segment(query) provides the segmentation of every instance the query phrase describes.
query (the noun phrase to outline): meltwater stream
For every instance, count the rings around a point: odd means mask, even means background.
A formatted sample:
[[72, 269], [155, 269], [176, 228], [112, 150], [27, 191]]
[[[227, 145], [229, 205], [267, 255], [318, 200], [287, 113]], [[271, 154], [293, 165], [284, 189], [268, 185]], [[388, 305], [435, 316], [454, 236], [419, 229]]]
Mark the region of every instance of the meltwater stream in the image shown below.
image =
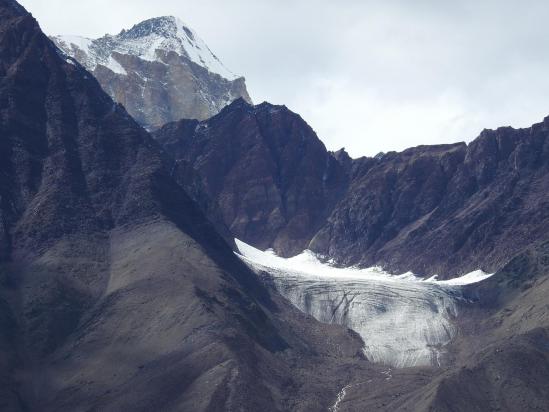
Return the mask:
[[423, 280], [410, 273], [398, 276], [391, 275], [378, 268], [363, 269], [353, 268], [338, 268], [322, 262], [311, 252], [307, 251], [296, 257], [285, 259], [277, 256], [271, 251], [263, 252], [236, 239], [240, 258], [254, 270], [268, 273], [278, 291], [302, 311], [325, 323], [333, 323], [345, 325], [360, 334], [365, 343], [364, 352], [370, 361], [400, 367], [440, 365], [445, 346], [457, 332], [452, 320], [457, 316], [457, 300], [462, 299], [461, 286], [481, 281], [491, 275], [479, 271], [448, 281], [439, 281], [434, 278]]

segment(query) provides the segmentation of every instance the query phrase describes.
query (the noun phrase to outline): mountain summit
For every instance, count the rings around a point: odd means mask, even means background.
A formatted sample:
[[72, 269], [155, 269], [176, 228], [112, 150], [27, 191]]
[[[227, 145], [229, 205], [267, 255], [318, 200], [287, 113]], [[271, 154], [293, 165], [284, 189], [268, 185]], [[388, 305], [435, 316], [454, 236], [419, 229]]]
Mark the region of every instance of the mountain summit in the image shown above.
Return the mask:
[[150, 19], [137, 24], [128, 30], [122, 30], [118, 35], [106, 35], [98, 39], [93, 39], [77, 36], [55, 36], [51, 38], [65, 54], [81, 63], [86, 69], [92, 72], [113, 99], [123, 104], [131, 115], [142, 125], [147, 128], [156, 128], [168, 122], [186, 118], [206, 119], [216, 114], [225, 106], [240, 97], [250, 101], [243, 78], [236, 75], [226, 68], [194, 30], [174, 16], [164, 16]]
[[74, 36], [59, 36], [53, 37], [64, 51], [71, 55], [71, 49], [79, 49], [87, 54], [87, 58], [81, 60], [87, 68], [93, 71], [100, 64], [119, 74], [127, 74], [117, 61], [111, 54], [116, 53], [135, 56], [148, 61], [163, 61], [163, 55], [172, 52], [186, 57], [191, 61], [206, 69], [213, 74], [217, 74], [227, 80], [235, 80], [239, 77], [226, 68], [223, 64], [211, 51], [202, 39], [190, 28], [178, 18], [171, 16], [165, 16], [147, 20], [137, 24], [128, 30], [124, 30], [115, 36], [108, 35], [96, 40]]

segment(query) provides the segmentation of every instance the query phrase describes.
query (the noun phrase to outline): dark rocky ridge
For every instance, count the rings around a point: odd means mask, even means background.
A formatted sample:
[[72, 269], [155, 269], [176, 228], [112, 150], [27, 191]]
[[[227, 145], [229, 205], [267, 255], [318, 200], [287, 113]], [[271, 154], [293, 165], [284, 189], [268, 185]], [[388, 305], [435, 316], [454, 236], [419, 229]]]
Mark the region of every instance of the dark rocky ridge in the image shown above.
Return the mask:
[[224, 222], [234, 236], [260, 248], [273, 248], [281, 255], [293, 255], [307, 248], [345, 265], [380, 265], [394, 272], [412, 271], [419, 274], [451, 277], [481, 268], [489, 273], [501, 269], [513, 256], [549, 234], [549, 119], [528, 129], [501, 128], [494, 131], [486, 130], [474, 142], [448, 145], [422, 146], [369, 158], [351, 159], [344, 150], [330, 154], [308, 126], [296, 115], [283, 108], [266, 104], [254, 107], [239, 101], [210, 120], [203, 123], [183, 121], [166, 126], [154, 135], [176, 158], [192, 165], [203, 182], [211, 208], [218, 207]]
[[95, 79], [79, 65], [64, 59], [28, 13], [12, 0], [0, 0], [0, 383], [0, 409], [9, 411], [106, 410], [320, 410], [328, 407], [353, 367], [365, 368], [369, 365], [357, 356], [361, 343], [357, 337], [342, 328], [322, 325], [302, 315], [274, 292], [269, 292], [237, 258], [172, 176], [171, 165], [158, 145], [124, 110], [104, 93]]
[[310, 249], [335, 258], [341, 263], [367, 265], [379, 264], [396, 272], [413, 271], [420, 274], [450, 276], [466, 273], [481, 268], [488, 272], [493, 272], [503, 267], [512, 257], [531, 245], [546, 238], [549, 230], [549, 119], [528, 129], [501, 128], [494, 131], [486, 130], [475, 140], [468, 145], [421, 146], [398, 153], [390, 153], [378, 159], [359, 159], [354, 162], [351, 183], [346, 195], [338, 204], [323, 228], [312, 239]]
[[272, 247], [283, 255], [296, 254], [306, 248], [309, 240], [320, 227], [345, 190], [348, 184], [345, 172], [333, 155], [329, 153], [310, 127], [298, 116], [283, 106], [275, 106], [265, 103], [254, 107], [241, 99], [226, 108], [217, 116], [202, 122], [184, 120], [167, 125], [154, 133], [155, 137], [177, 161], [192, 165], [199, 177], [212, 206], [207, 209], [210, 215], [217, 208], [223, 221], [235, 237], [264, 249]]

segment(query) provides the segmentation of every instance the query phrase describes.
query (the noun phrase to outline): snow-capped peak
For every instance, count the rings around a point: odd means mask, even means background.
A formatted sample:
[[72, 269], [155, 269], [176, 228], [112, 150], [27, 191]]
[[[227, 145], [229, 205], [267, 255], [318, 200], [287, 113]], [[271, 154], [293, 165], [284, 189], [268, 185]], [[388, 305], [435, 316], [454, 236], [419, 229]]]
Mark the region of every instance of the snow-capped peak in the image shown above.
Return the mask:
[[228, 70], [212, 52], [198, 34], [180, 19], [172, 16], [165, 16], [146, 20], [136, 25], [129, 30], [121, 32], [118, 37], [123, 42], [117, 51], [124, 52], [138, 56], [144, 59], [153, 61], [158, 59], [157, 51], [172, 52], [186, 56], [195, 63], [206, 68], [212, 73], [216, 73], [227, 79], [232, 80], [238, 77]]
[[[172, 38], [181, 37], [179, 32], [181, 27], [189, 27], [180, 19], [173, 16], [163, 16], [161, 17], [152, 18], [141, 22], [135, 25], [130, 29], [122, 31], [118, 36], [121, 37], [137, 39], [140, 38], [145, 38], [152, 35], [156, 35], [167, 38]], [[187, 30], [192, 34], [191, 29]]]
[[150, 19], [139, 23], [128, 30], [123, 30], [117, 35], [108, 35], [96, 40], [75, 36], [55, 36], [55, 40], [67, 54], [74, 54], [75, 49], [85, 53], [84, 65], [90, 70], [94, 70], [98, 64], [104, 65], [116, 73], [126, 74], [124, 70], [116, 60], [113, 52], [121, 54], [132, 55], [148, 61], [162, 61], [161, 54], [173, 52], [181, 56], [185, 56], [194, 63], [203, 67], [212, 73], [217, 74], [228, 80], [234, 80], [239, 77], [226, 68], [221, 62], [211, 51], [203, 40], [199, 37], [195, 31], [178, 18], [171, 16], [164, 16]]

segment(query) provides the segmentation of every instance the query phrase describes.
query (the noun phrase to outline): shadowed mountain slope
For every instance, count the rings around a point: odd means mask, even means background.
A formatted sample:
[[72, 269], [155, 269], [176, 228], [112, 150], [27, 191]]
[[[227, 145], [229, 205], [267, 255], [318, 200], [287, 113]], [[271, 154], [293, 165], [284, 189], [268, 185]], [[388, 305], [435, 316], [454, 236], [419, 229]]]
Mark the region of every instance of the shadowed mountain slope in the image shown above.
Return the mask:
[[272, 247], [285, 256], [295, 254], [306, 248], [309, 240], [320, 227], [347, 186], [347, 179], [344, 171], [333, 155], [329, 153], [313, 131], [300, 117], [283, 106], [274, 106], [267, 103], [253, 106], [240, 99], [226, 108], [218, 115], [204, 122], [184, 120], [169, 124], [154, 133], [155, 137], [177, 161], [176, 168], [189, 165], [195, 170], [203, 189], [201, 193], [211, 200], [208, 209], [209, 216], [216, 211], [234, 237], [264, 249]]
[[413, 271], [419, 274], [450, 276], [467, 273], [480, 268], [490, 273], [500, 269], [516, 254], [546, 238], [549, 230], [549, 119], [528, 129], [501, 128], [494, 131], [488, 130], [468, 145], [421, 146], [398, 153], [390, 153], [375, 159], [362, 158], [354, 161], [352, 182], [345, 196], [335, 208], [324, 226], [311, 241], [310, 248], [316, 252], [330, 256], [342, 263], [366, 265], [379, 264], [395, 272]]
[[202, 187], [200, 203], [208, 205], [208, 213], [226, 225], [235, 237], [261, 249], [272, 248], [282, 256], [295, 255], [307, 248], [342, 265], [381, 266], [393, 272], [452, 277], [480, 269], [492, 273], [501, 268], [515, 255], [544, 238], [549, 232], [549, 120], [526, 129], [503, 128], [484, 131], [474, 142], [445, 145], [422, 146], [369, 158], [351, 159], [344, 150], [330, 154], [302, 119], [285, 108], [266, 104], [253, 107], [239, 100], [210, 120], [199, 123], [185, 120], [167, 125], [154, 134], [179, 163], [195, 170], [194, 181]]
[[95, 79], [78, 64], [62, 55], [27, 12], [13, 0], [0, 0], [0, 317], [0, 410], [99, 410], [320, 410], [330, 405], [347, 374], [332, 371], [365, 362], [356, 357], [362, 342], [343, 328], [322, 325], [301, 314], [273, 292], [267, 291], [238, 259], [171, 175], [171, 165], [156, 142], [104, 93]]

